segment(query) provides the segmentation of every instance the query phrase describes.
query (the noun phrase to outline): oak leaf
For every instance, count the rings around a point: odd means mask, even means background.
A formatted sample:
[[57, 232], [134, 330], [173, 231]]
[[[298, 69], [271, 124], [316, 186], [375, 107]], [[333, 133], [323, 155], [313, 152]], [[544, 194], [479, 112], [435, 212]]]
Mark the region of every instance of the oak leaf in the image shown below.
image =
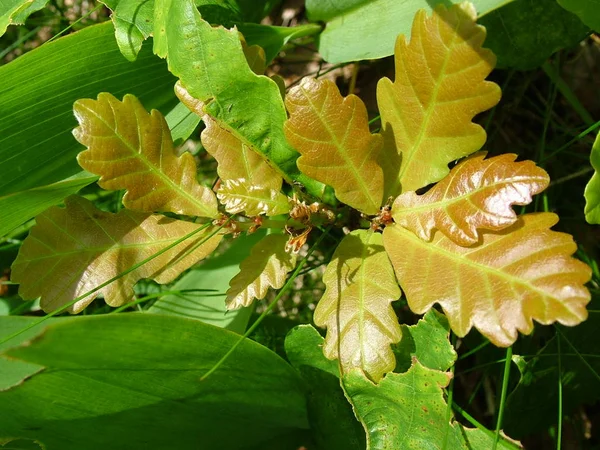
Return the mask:
[[296, 261], [296, 255], [285, 251], [288, 238], [285, 234], [271, 234], [264, 238], [252, 248], [250, 256], [240, 263], [240, 271], [230, 282], [230, 287], [227, 292], [226, 303], [229, 310], [251, 305], [254, 299], [263, 299], [266, 295], [269, 288], [279, 289], [285, 284], [287, 273], [295, 267]]
[[418, 314], [426, 313], [436, 302], [441, 305], [455, 334], [462, 337], [474, 326], [496, 346], [509, 346], [517, 339], [518, 331], [527, 334], [533, 330], [533, 319], [543, 324], [549, 324], [557, 321], [565, 325], [575, 326], [587, 318], [586, 304], [590, 301], [590, 292], [583, 286], [591, 278], [591, 270], [587, 265], [571, 257], [577, 248], [570, 235], [549, 230], [559, 219], [554, 213], [525, 214], [512, 226], [501, 231], [481, 233], [480, 243], [473, 247], [459, 246], [440, 232], [435, 233], [430, 242], [425, 242], [411, 232], [397, 225], [388, 226], [384, 231], [384, 244], [411, 310]]
[[435, 7], [432, 17], [427, 17], [425, 10], [420, 10], [414, 18], [410, 43], [402, 35], [398, 37], [395, 48], [396, 77], [394, 82], [387, 78], [380, 79], [377, 88], [377, 99], [381, 115], [382, 128], [385, 144], [381, 157], [386, 179], [386, 195], [395, 196], [401, 192], [413, 191], [440, 180], [449, 173], [448, 163], [468, 155], [481, 148], [486, 139], [486, 134], [482, 127], [471, 122], [473, 116], [494, 106], [500, 99], [500, 89], [495, 83], [484, 81], [495, 65], [495, 57], [492, 52], [481, 47], [485, 37], [485, 29], [475, 23], [476, 13], [472, 5], [466, 2], [447, 9], [442, 5]]
[[285, 123], [284, 128], [287, 139], [301, 155], [297, 162], [298, 168], [305, 174], [334, 188], [337, 199], [367, 214], [375, 214], [379, 211], [383, 198], [383, 172], [377, 161], [383, 143], [382, 136], [369, 132], [367, 111], [364, 104], [357, 96], [353, 95], [343, 98], [334, 83], [328, 80], [316, 80], [305, 77], [300, 84], [289, 91], [285, 101], [290, 117]]
[[412, 231], [424, 240], [430, 240], [432, 231], [437, 228], [458, 244], [465, 246], [475, 244], [478, 239], [478, 229], [499, 230], [511, 225], [517, 221], [517, 217], [511, 206], [531, 203], [532, 195], [539, 193], [548, 186], [549, 178], [546, 172], [531, 161], [515, 162], [516, 154], [505, 154], [484, 160], [486, 154], [482, 152], [466, 159], [453, 168], [448, 176], [439, 182], [424, 195], [418, 195], [414, 192], [407, 192], [400, 195], [393, 204], [392, 213], [395, 222]]
[[392, 302], [400, 298], [401, 293], [395, 278], [393, 269], [383, 248], [381, 234], [365, 230], [356, 230], [346, 236], [336, 250], [323, 276], [326, 289], [314, 312], [314, 321], [316, 325], [328, 328], [323, 350], [326, 358], [339, 360], [342, 373], [358, 367], [372, 380], [379, 381], [385, 373], [393, 370], [395, 366], [395, 357], [390, 345], [399, 341], [401, 337], [401, 330], [395, 313], [391, 306]]
[[270, 216], [288, 213], [291, 209], [287, 197], [278, 191], [273, 189], [259, 187], [252, 185], [242, 178], [238, 180], [228, 180], [224, 182], [217, 192], [217, 196], [228, 212], [234, 214], [241, 213], [243, 210], [247, 216], [257, 216], [263, 214]]
[[210, 189], [199, 184], [196, 178], [197, 169], [193, 156], [187, 152], [178, 157], [174, 150], [169, 129], [164, 117], [154, 109], [149, 115], [136, 97], [127, 94], [122, 102], [108, 93], [100, 93], [97, 100], [83, 99], [75, 102], [74, 111], [80, 125], [72, 132], [77, 140], [89, 148], [78, 155], [78, 162], [85, 169], [101, 177], [98, 183], [105, 189], [118, 190], [123, 189], [127, 190], [122, 203], [129, 209], [146, 212], [170, 212], [187, 215], [214, 218], [218, 214], [216, 197]]
[[[12, 267], [12, 281], [21, 284], [19, 293], [23, 299], [34, 299], [41, 296], [41, 307], [47, 312], [60, 308], [172, 244], [201, 227], [197, 224], [123, 209], [117, 214], [108, 213], [97, 209], [91, 202], [83, 198], [72, 196], [65, 200], [66, 208], [52, 207], [37, 217], [37, 222], [24, 242], [17, 258]], [[94, 293], [80, 300], [68, 308], [71, 313], [79, 313], [99, 294], [103, 294], [107, 305], [120, 306], [130, 301], [134, 295], [133, 286], [140, 279], [149, 278], [161, 283], [171, 282], [185, 270], [212, 252], [221, 240], [221, 235], [216, 235], [206, 239], [213, 230], [209, 229], [196, 234]]]

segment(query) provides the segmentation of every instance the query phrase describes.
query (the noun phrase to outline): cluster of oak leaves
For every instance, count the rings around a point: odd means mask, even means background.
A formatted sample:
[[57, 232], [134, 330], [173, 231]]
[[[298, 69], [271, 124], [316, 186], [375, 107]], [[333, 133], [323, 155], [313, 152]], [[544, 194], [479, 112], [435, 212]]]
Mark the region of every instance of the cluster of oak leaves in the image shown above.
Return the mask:
[[[421, 314], [440, 303], [456, 335], [463, 336], [474, 326], [496, 345], [509, 346], [521, 332], [531, 333], [534, 322], [576, 325], [585, 319], [589, 293], [584, 286], [592, 274], [586, 265], [571, 257], [577, 248], [570, 235], [549, 230], [559, 220], [552, 212], [515, 216], [512, 205], [525, 205], [549, 184], [546, 172], [530, 161], [516, 162], [514, 153], [485, 159], [485, 152], [473, 154], [485, 144], [485, 131], [471, 121], [475, 115], [494, 106], [500, 99], [500, 87], [485, 80], [495, 63], [495, 55], [482, 47], [486, 31], [475, 23], [475, 9], [465, 4], [447, 9], [440, 7], [429, 17], [423, 10], [416, 15], [409, 44], [401, 35], [395, 49], [396, 79], [381, 79], [376, 92], [382, 123], [381, 133], [370, 133], [366, 106], [354, 94], [344, 98], [331, 81], [307, 79], [286, 94], [285, 103], [289, 117], [284, 127], [287, 140], [298, 151], [297, 167], [305, 175], [333, 188], [338, 201], [361, 213], [371, 227], [349, 231], [338, 246], [324, 274], [325, 291], [313, 315], [316, 325], [328, 328], [323, 352], [329, 359], [338, 358], [342, 369], [360, 368], [375, 382], [396, 366], [391, 344], [401, 340], [401, 329], [391, 305], [403, 292], [412, 311]], [[77, 101], [74, 108], [79, 124], [73, 135], [88, 148], [78, 156], [79, 165], [100, 177], [99, 185], [108, 190], [126, 190], [121, 212], [105, 213], [80, 196], [65, 199], [66, 208], [53, 207], [38, 217], [12, 268], [12, 279], [19, 284], [23, 299], [40, 298], [44, 311], [66, 308], [76, 314], [101, 293], [109, 305], [118, 306], [133, 300], [133, 284], [145, 277], [167, 284], [216, 249], [223, 235], [260, 227], [264, 216], [288, 215], [287, 233], [269, 234], [254, 247], [227, 291], [228, 308], [238, 308], [264, 298], [269, 287], [281, 289], [316, 218], [335, 227], [336, 207], [287, 197], [281, 190], [287, 174], [265, 161], [259, 152], [205, 112], [203, 105], [178, 84], [176, 91], [181, 101], [203, 118], [202, 145], [218, 164], [219, 189], [215, 191], [198, 183], [196, 162], [189, 152], [177, 157], [166, 121], [157, 110], [148, 114], [136, 98], [127, 94], [122, 102], [108, 94]], [[260, 50], [240, 43], [254, 71], [261, 76]], [[423, 196], [414, 192], [437, 182]], [[464, 158], [450, 170], [449, 163]]]

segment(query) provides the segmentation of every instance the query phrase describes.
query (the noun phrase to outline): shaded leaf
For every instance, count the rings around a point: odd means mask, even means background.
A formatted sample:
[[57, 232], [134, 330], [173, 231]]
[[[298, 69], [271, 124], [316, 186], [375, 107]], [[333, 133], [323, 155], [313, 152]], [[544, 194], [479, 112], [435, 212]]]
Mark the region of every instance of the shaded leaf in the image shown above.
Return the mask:
[[558, 50], [576, 45], [589, 34], [589, 30], [580, 20], [577, 16], [566, 11], [558, 5], [557, 0], [514, 0], [514, 1], [482, 18], [479, 23], [487, 28], [489, 37], [485, 45], [492, 50], [498, 59], [498, 67], [528, 70], [538, 67], [551, 55]]
[[585, 217], [587, 222], [591, 224], [600, 224], [600, 142], [600, 133], [596, 138], [591, 151], [590, 160], [591, 164], [594, 169], [594, 173], [587, 185], [584, 194], [586, 202], [585, 209]]
[[310, 325], [299, 325], [289, 332], [285, 340], [285, 351], [288, 359], [305, 381], [308, 389], [307, 398], [308, 416], [312, 434], [318, 449], [343, 450], [363, 450], [365, 446], [365, 433], [361, 425], [356, 419], [340, 385], [338, 366], [336, 362], [326, 359], [322, 350], [324, 340], [315, 328]]
[[149, 37], [153, 31], [153, 22], [154, 0], [100, 0], [112, 10], [111, 18], [114, 25], [116, 42], [122, 54], [130, 61], [134, 61], [141, 49], [143, 41]]
[[213, 218], [218, 214], [216, 197], [210, 189], [199, 184], [196, 178], [197, 169], [193, 156], [184, 152], [179, 158], [174, 150], [169, 129], [164, 117], [154, 109], [150, 115], [134, 96], [126, 95], [122, 102], [107, 93], [100, 93], [97, 100], [87, 99], [78, 100], [73, 107], [80, 125], [73, 133], [79, 142], [89, 148], [78, 155], [78, 162], [83, 168], [101, 176], [99, 183], [102, 188], [114, 190], [127, 189], [122, 203], [129, 209], [147, 212], [157, 211]]
[[[343, 386], [353, 405], [355, 413], [367, 431], [367, 441], [369, 450], [408, 450], [425, 448], [455, 450], [488, 450], [493, 447], [494, 433], [475, 429], [467, 429], [455, 421], [449, 422], [447, 416], [448, 408], [443, 396], [443, 388], [447, 386], [451, 378], [451, 374], [425, 368], [415, 359], [412, 366], [405, 374], [389, 373], [376, 386], [358, 371], [354, 370], [344, 375]], [[520, 448], [502, 439], [498, 442], [498, 448], [511, 449]]]
[[467, 248], [456, 244], [438, 231], [430, 242], [426, 242], [396, 224], [384, 229], [384, 244], [412, 311], [418, 314], [424, 313], [437, 303], [442, 306], [453, 330], [459, 336], [465, 336], [473, 325], [497, 346], [509, 346], [517, 339], [518, 331], [527, 334], [533, 330], [533, 319], [543, 324], [558, 322], [573, 327], [587, 318], [586, 305], [591, 297], [584, 285], [591, 278], [591, 270], [587, 265], [571, 257], [577, 248], [570, 235], [549, 230], [559, 219], [553, 213], [525, 214], [512, 226], [501, 231], [482, 233], [479, 245]]
[[448, 163], [468, 155], [481, 148], [487, 138], [483, 127], [471, 122], [473, 116], [494, 106], [500, 99], [500, 88], [495, 84], [484, 80], [494, 66], [495, 58], [491, 52], [481, 47], [485, 37], [485, 29], [475, 24], [475, 12], [472, 5], [464, 3], [448, 9], [441, 5], [436, 8], [432, 17], [427, 17], [425, 11], [420, 11], [415, 15], [410, 44], [402, 36], [398, 37], [395, 50], [396, 78], [394, 82], [386, 78], [380, 80], [377, 87], [377, 98], [380, 111], [385, 144], [383, 153], [387, 195], [395, 196], [402, 191], [414, 191], [429, 184], [440, 180], [449, 173]]
[[300, 173], [296, 165], [297, 153], [286, 141], [283, 130], [283, 124], [286, 119], [286, 112], [277, 84], [266, 76], [259, 76], [252, 72], [245, 58], [237, 29], [229, 30], [222, 27], [214, 28], [202, 18], [191, 0], [155, 0], [154, 37], [154, 52], [160, 56], [167, 58], [170, 71], [179, 78], [192, 97], [204, 103], [203, 111], [217, 121], [219, 125], [246, 144], [251, 146], [267, 158], [287, 182], [297, 181], [307, 188], [308, 192], [318, 197], [323, 197], [325, 186]]
[[[46, 450], [167, 449], [187, 450], [208, 449], [237, 450], [260, 447], [263, 442], [296, 430], [308, 430], [303, 384], [296, 371], [279, 356], [249, 339], [239, 342], [239, 335], [223, 329], [179, 317], [132, 313], [81, 317], [75, 317], [63, 324], [52, 325], [28, 346], [10, 350], [10, 357], [47, 368], [21, 385], [0, 394], [0, 439], [19, 437], [38, 440], [44, 443]], [[232, 346], [239, 344], [236, 352], [221, 365], [218, 372], [202, 381], [200, 379]]]
[[[19, 293], [24, 300], [41, 297], [41, 307], [47, 312], [60, 308], [74, 299], [114, 277], [187, 235], [201, 228], [198, 224], [170, 219], [162, 216], [132, 212], [124, 209], [117, 214], [107, 213], [96, 209], [92, 203], [80, 197], [70, 197], [65, 200], [66, 208], [53, 207], [36, 218], [37, 225], [32, 228], [12, 266], [12, 281], [21, 284]], [[199, 232], [150, 261], [68, 308], [73, 313], [81, 312], [98, 294], [103, 294], [107, 305], [119, 306], [130, 301], [134, 297], [133, 286], [141, 278], [151, 278], [162, 284], [173, 281], [179, 274], [212, 252], [219, 243], [221, 236], [216, 235], [208, 239], [209, 231]]]
[[401, 325], [402, 333], [402, 339], [394, 348], [397, 362], [394, 372], [406, 372], [411, 366], [415, 357], [422, 365], [430, 369], [445, 371], [449, 370], [455, 363], [457, 355], [449, 339], [450, 327], [446, 317], [432, 308], [416, 324], [411, 326]]
[[367, 110], [363, 102], [355, 94], [343, 98], [333, 81], [304, 78], [300, 84], [290, 90], [286, 97], [285, 103], [291, 117], [285, 124], [285, 132], [289, 142], [302, 154], [297, 162], [298, 168], [307, 175], [333, 187], [339, 200], [367, 214], [378, 214], [383, 196], [383, 172], [377, 161], [383, 141], [379, 134], [371, 134], [369, 130]]
[[461, 162], [453, 168], [449, 175], [438, 183], [424, 195], [418, 195], [414, 192], [406, 192], [399, 196], [393, 204], [393, 218], [396, 223], [410, 230], [425, 240], [430, 240], [433, 229], [438, 229], [458, 244], [465, 246], [475, 244], [479, 238], [478, 229], [499, 230], [516, 223], [517, 217], [511, 205], [525, 205], [531, 202], [531, 197], [545, 189], [549, 182], [548, 174], [531, 161], [515, 162], [516, 154], [505, 154], [484, 160], [486, 153], [479, 153]]
[[381, 234], [363, 230], [356, 230], [346, 236], [337, 248], [323, 276], [326, 289], [314, 313], [314, 321], [316, 325], [328, 328], [323, 351], [328, 359], [338, 359], [342, 373], [358, 367], [373, 380], [378, 381], [382, 378], [384, 373], [392, 371], [395, 366], [395, 359], [390, 345], [399, 341], [401, 337], [401, 332], [396, 315], [390, 303], [400, 298], [401, 293], [394, 276], [393, 269], [383, 248]]
[[255, 299], [263, 299], [266, 295], [269, 288], [279, 289], [285, 284], [287, 273], [295, 267], [296, 261], [296, 255], [285, 250], [288, 239], [287, 235], [281, 234], [271, 234], [264, 238], [252, 248], [250, 256], [240, 263], [240, 271], [230, 282], [230, 287], [227, 292], [226, 303], [228, 309], [236, 309], [243, 306], [250, 306]]
[[[408, 1], [388, 0], [306, 0], [306, 9], [310, 20], [327, 22], [325, 29], [319, 36], [318, 45], [319, 52], [328, 63], [338, 63], [368, 59], [382, 58], [393, 54], [396, 37], [401, 34], [409, 36], [413, 19], [418, 10], [423, 9], [430, 12], [437, 3], [449, 4], [462, 2], [464, 0], [412, 0]], [[473, 2], [480, 16], [486, 14], [512, 0], [474, 0]]]
[[557, 0], [559, 5], [578, 16], [582, 22], [590, 28], [596, 31], [600, 31], [600, 0]]
[[165, 119], [170, 130], [174, 146], [178, 146], [184, 143], [192, 134], [196, 129], [202, 119], [187, 108], [184, 104], [180, 102], [165, 115]]
[[285, 195], [273, 189], [263, 188], [253, 186], [244, 179], [237, 180], [228, 180], [224, 182], [219, 189], [217, 196], [221, 203], [225, 205], [225, 209], [230, 213], [235, 214], [245, 211], [245, 215], [252, 217], [262, 214], [269, 216], [284, 214], [290, 211], [290, 207], [288, 199]]

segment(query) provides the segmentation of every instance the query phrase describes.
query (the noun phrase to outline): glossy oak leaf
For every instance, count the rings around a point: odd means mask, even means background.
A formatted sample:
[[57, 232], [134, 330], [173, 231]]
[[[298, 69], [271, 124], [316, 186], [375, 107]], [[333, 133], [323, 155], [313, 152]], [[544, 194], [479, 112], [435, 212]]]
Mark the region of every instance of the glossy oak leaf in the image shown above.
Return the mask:
[[287, 197], [275, 189], [262, 188], [251, 185], [244, 179], [238, 180], [226, 180], [218, 190], [217, 196], [228, 212], [234, 214], [241, 213], [243, 210], [247, 216], [257, 216], [263, 214], [270, 216], [284, 214], [290, 211], [290, 206]]
[[326, 289], [314, 312], [314, 322], [319, 326], [328, 328], [323, 350], [326, 357], [330, 359], [339, 358], [342, 372], [357, 368], [361, 369], [372, 380], [379, 381], [385, 373], [393, 370], [395, 366], [395, 358], [390, 345], [399, 341], [401, 337], [401, 332], [396, 315], [390, 303], [400, 298], [401, 293], [395, 278], [393, 269], [383, 248], [381, 234], [363, 230], [357, 230], [346, 236], [336, 250], [323, 276]]
[[383, 172], [377, 161], [383, 142], [380, 134], [371, 134], [368, 125], [368, 117], [365, 105], [357, 96], [353, 95], [343, 98], [334, 83], [328, 80], [319, 80], [304, 78], [300, 84], [289, 91], [285, 101], [290, 117], [284, 127], [287, 139], [301, 155], [297, 162], [298, 168], [305, 174], [333, 187], [339, 200], [367, 214], [375, 214], [379, 212], [383, 197]]
[[381, 116], [385, 145], [382, 157], [386, 180], [386, 195], [394, 196], [402, 192], [413, 191], [440, 180], [449, 173], [448, 163], [468, 155], [481, 148], [485, 141], [486, 134], [482, 127], [471, 122], [473, 116], [494, 106], [500, 99], [500, 89], [495, 83], [484, 81], [494, 66], [495, 58], [492, 52], [481, 47], [485, 37], [485, 29], [475, 23], [476, 13], [473, 6], [467, 2], [447, 9], [441, 5], [436, 7], [432, 17], [427, 17], [425, 10], [419, 10], [414, 19], [410, 43], [402, 36], [398, 37], [395, 49], [396, 77], [395, 81], [385, 78], [379, 81], [377, 88], [377, 98]]
[[508, 227], [517, 221], [517, 217], [511, 206], [516, 204], [523, 205], [530, 203], [533, 195], [539, 193], [548, 186], [549, 178], [546, 172], [531, 161], [515, 162], [516, 154], [505, 154], [484, 160], [485, 153], [480, 153], [466, 159], [453, 168], [449, 175], [438, 183], [424, 195], [418, 195], [414, 192], [403, 193], [395, 201], [392, 209], [394, 222], [412, 231], [424, 240], [430, 240], [432, 231], [437, 228], [458, 244], [465, 246], [474, 245], [478, 239], [478, 229], [498, 230]]
[[462, 337], [474, 326], [497, 346], [510, 346], [516, 339], [519, 331], [527, 334], [533, 330], [533, 319], [545, 325], [557, 321], [565, 325], [576, 325], [587, 318], [586, 304], [590, 301], [590, 294], [584, 285], [591, 278], [591, 270], [587, 265], [571, 257], [577, 248], [570, 235], [549, 230], [558, 221], [558, 217], [551, 213], [522, 215], [514, 225], [501, 231], [482, 233], [480, 243], [473, 247], [459, 246], [441, 233], [435, 233], [431, 242], [426, 242], [398, 225], [388, 226], [384, 232], [384, 244], [412, 312], [423, 314], [436, 303], [441, 304], [455, 334]]
[[212, 230], [200, 231], [201, 225], [167, 218], [163, 216], [134, 212], [124, 209], [115, 215], [96, 209], [91, 202], [80, 197], [69, 197], [65, 200], [66, 208], [53, 207], [37, 217], [37, 222], [26, 239], [12, 267], [12, 281], [21, 284], [19, 293], [23, 299], [41, 298], [41, 307], [48, 312], [59, 308], [169, 246], [189, 234], [198, 230], [196, 234], [106, 286], [94, 294], [84, 298], [68, 308], [70, 312], [76, 313], [82, 310], [99, 294], [103, 294], [106, 302], [112, 306], [119, 306], [130, 301], [134, 295], [133, 286], [140, 279], [149, 278], [161, 283], [171, 282], [182, 272], [212, 252], [220, 242], [221, 236], [208, 237]]
[[586, 187], [584, 195], [586, 200], [585, 211], [585, 217], [587, 222], [591, 224], [600, 224], [600, 133], [596, 138], [591, 151], [590, 160], [591, 164], [594, 169], [594, 173]]
[[250, 256], [240, 263], [240, 271], [230, 282], [230, 287], [227, 293], [226, 301], [228, 310], [251, 305], [254, 299], [263, 299], [266, 295], [269, 288], [280, 289], [285, 283], [287, 275], [296, 265], [296, 255], [285, 250], [288, 238], [285, 234], [272, 234], [267, 236], [252, 248]]
[[178, 157], [174, 150], [169, 129], [164, 117], [154, 109], [149, 115], [139, 101], [132, 95], [126, 95], [122, 102], [108, 93], [100, 93], [97, 100], [83, 99], [75, 102], [74, 111], [80, 125], [73, 132], [77, 140], [89, 149], [78, 154], [78, 162], [84, 169], [101, 176], [99, 183], [102, 188], [114, 190], [127, 189], [122, 203], [129, 209], [147, 212], [157, 211], [213, 218], [218, 214], [216, 197], [210, 189], [199, 184], [196, 178], [197, 169], [193, 156], [187, 152]]

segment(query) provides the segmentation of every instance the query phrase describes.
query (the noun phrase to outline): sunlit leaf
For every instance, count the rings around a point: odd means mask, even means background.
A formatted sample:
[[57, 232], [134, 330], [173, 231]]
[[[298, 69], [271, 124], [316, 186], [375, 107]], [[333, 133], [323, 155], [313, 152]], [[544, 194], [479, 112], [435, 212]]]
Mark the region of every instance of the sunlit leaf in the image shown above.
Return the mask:
[[395, 222], [412, 231], [424, 240], [430, 240], [432, 231], [438, 229], [458, 244], [466, 246], [474, 244], [478, 241], [478, 229], [499, 230], [511, 225], [518, 220], [511, 205], [525, 205], [531, 202], [531, 196], [540, 192], [547, 187], [549, 180], [547, 173], [531, 161], [515, 162], [516, 154], [505, 154], [484, 160], [485, 153], [480, 153], [463, 161], [453, 168], [451, 172], [424, 195], [418, 195], [414, 192], [405, 192], [396, 199], [393, 205], [393, 217]]
[[267, 236], [252, 248], [250, 256], [240, 263], [240, 272], [231, 280], [226, 299], [228, 309], [234, 309], [244, 306], [248, 306], [256, 299], [263, 299], [266, 295], [269, 288], [279, 289], [284, 285], [288, 272], [294, 268], [296, 263], [296, 256], [293, 252], [288, 253], [285, 249], [288, 238], [285, 234], [272, 234]]
[[473, 325], [497, 346], [509, 346], [517, 339], [518, 331], [527, 334], [533, 330], [533, 319], [543, 324], [549, 324], [557, 321], [565, 325], [575, 326], [587, 318], [586, 305], [591, 297], [584, 285], [591, 277], [591, 270], [587, 265], [571, 257], [577, 248], [570, 235], [549, 230], [559, 219], [553, 213], [525, 214], [512, 226], [501, 231], [482, 233], [480, 243], [473, 247], [461, 247], [438, 231], [429, 243], [397, 225], [389, 226], [384, 231], [384, 244], [411, 309], [418, 314], [426, 313], [436, 302], [442, 306], [453, 330], [459, 336], [465, 336]]
[[[66, 208], [53, 207], [37, 217], [37, 222], [26, 239], [12, 267], [12, 281], [21, 284], [19, 292], [23, 299], [33, 299], [41, 296], [41, 308], [49, 312], [65, 305], [75, 298], [93, 289], [201, 227], [197, 224], [170, 219], [162, 216], [134, 212], [124, 209], [117, 214], [107, 213], [96, 209], [92, 203], [80, 197], [70, 197], [65, 200]], [[169, 283], [182, 272], [212, 252], [219, 243], [221, 236], [216, 235], [206, 240], [210, 230], [200, 232], [91, 295], [70, 306], [68, 310], [75, 313], [80, 312], [99, 294], [103, 294], [106, 302], [112, 306], [120, 306], [134, 297], [133, 286], [141, 278], [151, 278], [160, 283]]]
[[0, 37], [4, 34], [7, 28], [11, 24], [22, 24], [30, 14], [43, 8], [49, 0], [3, 0], [0, 4]]
[[584, 195], [586, 200], [585, 213], [586, 221], [591, 224], [600, 224], [600, 134], [598, 134], [591, 151], [590, 160], [595, 172], [586, 187]]
[[[476, 14], [472, 4], [464, 3], [447, 9], [441, 5], [437, 6], [432, 17], [428, 17], [423, 9], [415, 15], [410, 43], [402, 36], [397, 39], [395, 52], [396, 78], [394, 82], [386, 78], [378, 81], [377, 96], [385, 142], [384, 155], [389, 161], [384, 165], [387, 195], [396, 195], [402, 191], [414, 191], [431, 183], [438, 181], [449, 173], [448, 163], [465, 156], [481, 148], [485, 141], [486, 134], [482, 127], [471, 122], [473, 116], [494, 106], [500, 99], [500, 89], [495, 83], [484, 81], [494, 66], [495, 58], [491, 52], [481, 47], [485, 37], [485, 29], [475, 24]], [[397, 151], [400, 158], [393, 157]]]
[[301, 173], [296, 166], [297, 152], [287, 143], [283, 130], [283, 124], [286, 119], [286, 111], [277, 84], [267, 77], [256, 75], [249, 66], [242, 49], [238, 30], [212, 26], [202, 19], [192, 0], [155, 0], [154, 35], [154, 52], [160, 56], [167, 58], [170, 71], [179, 78], [192, 97], [204, 103], [203, 111], [217, 121], [220, 126], [246, 144], [251, 146], [267, 158], [288, 183], [299, 182], [313, 195], [320, 197], [324, 196], [325, 186]]
[[314, 321], [316, 325], [328, 328], [323, 350], [326, 357], [330, 359], [339, 359], [342, 372], [348, 371], [354, 368], [359, 368], [375, 381], [379, 381], [384, 373], [394, 370], [395, 360], [390, 344], [400, 341], [401, 332], [396, 315], [391, 306], [391, 302], [399, 299], [401, 293], [395, 278], [392, 267], [384, 250], [381, 234], [363, 230], [356, 230], [346, 236], [336, 250], [323, 276], [326, 289], [314, 312]]
[[[373, 450], [396, 450], [429, 449], [465, 450], [490, 450], [493, 446], [494, 434], [488, 430], [469, 429], [454, 421], [448, 421], [448, 408], [444, 398], [443, 388], [447, 386], [452, 374], [428, 369], [415, 360], [407, 373], [389, 373], [376, 386], [357, 370], [352, 371], [343, 376], [343, 386], [354, 407], [355, 413], [367, 431], [368, 449]], [[521, 448], [517, 445], [500, 438], [497, 449], [510, 449]]]
[[380, 208], [383, 196], [383, 172], [377, 161], [382, 145], [382, 137], [378, 134], [371, 134], [369, 130], [367, 110], [364, 104], [357, 96], [353, 95], [343, 98], [335, 84], [329, 80], [320, 80], [304, 78], [300, 84], [289, 91], [285, 101], [290, 117], [285, 126], [285, 132], [289, 141], [302, 155], [297, 162], [299, 169], [307, 175], [333, 187], [339, 200], [368, 214], [376, 214]]
[[221, 203], [225, 205], [225, 209], [230, 213], [235, 214], [243, 212], [248, 216], [257, 216], [263, 214], [270, 216], [284, 214], [290, 211], [290, 206], [287, 197], [283, 194], [274, 189], [255, 187], [242, 178], [238, 180], [226, 180], [219, 189], [217, 196]]
[[155, 109], [149, 115], [135, 96], [126, 95], [122, 102], [107, 93], [100, 93], [97, 100], [88, 99], [78, 100], [73, 107], [80, 125], [74, 132], [75, 138], [89, 149], [78, 155], [78, 162], [84, 169], [101, 176], [99, 183], [103, 188], [115, 190], [127, 189], [122, 203], [130, 209], [148, 212], [158, 211], [213, 218], [218, 214], [216, 197], [210, 189], [199, 184], [196, 178], [197, 169], [193, 156], [187, 152], [178, 157], [173, 148], [170, 132], [164, 117]]

